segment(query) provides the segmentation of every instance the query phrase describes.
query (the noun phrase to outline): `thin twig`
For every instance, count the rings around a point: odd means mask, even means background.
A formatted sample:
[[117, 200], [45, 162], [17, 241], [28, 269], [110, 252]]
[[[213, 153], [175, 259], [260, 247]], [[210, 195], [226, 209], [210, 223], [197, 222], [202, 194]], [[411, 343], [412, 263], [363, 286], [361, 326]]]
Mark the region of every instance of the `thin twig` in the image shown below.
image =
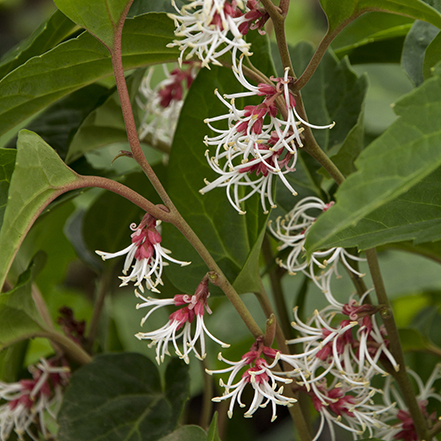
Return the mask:
[[202, 370], [203, 380], [204, 384], [203, 391], [203, 395], [201, 416], [199, 425], [205, 430], [207, 430], [210, 424], [211, 417], [213, 408], [213, 403], [212, 401], [214, 389], [213, 380], [212, 376], [206, 373], [206, 368], [208, 368], [206, 361], [202, 360], [200, 365]]
[[87, 337], [87, 348], [88, 352], [91, 352], [95, 340], [98, 332], [100, 320], [104, 306], [106, 297], [110, 286], [110, 282], [113, 272], [109, 270], [104, 271], [99, 284], [96, 297], [92, 317], [89, 326], [89, 331]]
[[92, 359], [88, 353], [86, 352], [77, 344], [72, 340], [66, 336], [60, 333], [53, 331], [44, 331], [33, 334], [36, 337], [40, 337], [48, 339], [54, 342], [60, 346], [67, 357], [80, 364], [83, 365], [90, 363]]
[[[276, 305], [280, 325], [285, 336], [290, 337], [293, 329], [290, 324], [290, 320], [288, 316], [287, 308], [285, 300], [280, 275], [277, 270], [280, 267], [276, 266], [268, 270], [274, 301]], [[271, 249], [271, 245], [267, 234], [265, 235], [263, 241], [262, 252], [267, 266], [271, 265], [274, 261], [274, 257]]]
[[385, 305], [380, 313], [384, 324], [386, 328], [391, 352], [399, 366], [399, 369], [394, 376], [399, 386], [406, 404], [414, 422], [415, 427], [420, 440], [429, 440], [427, 424], [417, 400], [409, 377], [406, 371], [404, 356], [396, 324], [393, 316], [393, 312], [388, 298], [386, 292], [379, 265], [375, 248], [366, 250], [366, 255], [379, 304]]

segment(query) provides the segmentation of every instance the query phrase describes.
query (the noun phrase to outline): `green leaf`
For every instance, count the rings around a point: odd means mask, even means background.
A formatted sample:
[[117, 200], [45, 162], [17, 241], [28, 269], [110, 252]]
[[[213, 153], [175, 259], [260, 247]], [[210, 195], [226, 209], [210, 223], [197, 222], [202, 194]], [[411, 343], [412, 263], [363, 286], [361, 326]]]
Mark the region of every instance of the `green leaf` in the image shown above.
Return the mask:
[[403, 350], [404, 352], [413, 351], [423, 351], [428, 350], [432, 346], [428, 338], [424, 336], [421, 332], [416, 329], [412, 328], [400, 328], [399, 331], [399, 335]]
[[26, 352], [28, 347], [28, 340], [23, 340], [11, 345], [2, 351], [0, 353], [0, 381], [10, 383], [15, 382], [19, 380], [19, 373], [23, 366]]
[[[364, 110], [362, 110], [356, 124], [351, 130], [344, 141], [342, 145], [338, 148], [338, 152], [331, 156], [331, 159], [343, 174], [345, 177], [356, 171], [356, 168], [354, 162], [361, 152], [364, 146]], [[333, 151], [330, 152], [332, 155]]]
[[420, 255], [421, 256], [426, 257], [438, 263], [441, 263], [441, 241], [426, 243], [422, 243], [417, 245], [409, 241], [405, 241], [401, 242], [389, 244], [388, 243], [387, 248], [397, 249]]
[[[113, 74], [112, 66], [109, 53], [103, 46], [90, 35], [85, 32], [78, 37], [62, 43], [39, 57], [32, 58], [9, 75], [0, 81], [0, 135], [5, 133], [50, 104], [76, 90]], [[123, 34], [122, 49], [124, 67], [128, 70], [154, 63], [168, 62], [176, 59], [179, 53], [177, 49], [165, 47], [174, 39], [174, 29], [173, 22], [164, 14], [151, 13], [126, 21]]]
[[72, 21], [59, 11], [57, 11], [44, 23], [27, 39], [23, 41], [2, 57], [0, 64], [0, 78], [2, 78], [14, 69], [24, 63], [31, 58], [42, 54], [57, 45], [72, 33], [76, 26]]
[[32, 297], [32, 283], [38, 273], [41, 269], [45, 262], [45, 257], [44, 253], [40, 253], [35, 258], [28, 268], [19, 278], [15, 288], [5, 293], [0, 294], [0, 320], [2, 324], [0, 328], [0, 351], [12, 344], [33, 337], [38, 333], [44, 331], [44, 324], [43, 324]]
[[0, 149], [0, 229], [3, 222], [4, 213], [6, 208], [8, 198], [8, 194], [11, 178], [14, 168], [16, 160], [16, 151], [11, 149]]
[[218, 431], [218, 423], [217, 425], [218, 417], [218, 412], [215, 412], [212, 419], [208, 432], [207, 439], [207, 441], [221, 441]]
[[404, 42], [401, 65], [415, 85], [418, 86], [424, 81], [423, 72], [423, 65], [426, 49], [439, 32], [439, 29], [426, 22], [416, 21], [412, 27]]
[[[93, 361], [75, 372], [65, 393], [58, 419], [60, 441], [76, 441], [81, 440], [96, 441], [105, 439], [107, 441], [152, 441], [159, 440], [174, 429], [176, 422], [173, 415], [182, 410], [182, 403], [171, 402], [162, 389], [158, 370], [154, 363], [140, 354], [123, 353], [98, 355]], [[180, 406], [179, 409], [173, 409], [173, 405]]]
[[[151, 12], [161, 12], [176, 13], [176, 9], [171, 4], [170, 0], [134, 0], [127, 17], [132, 17]], [[179, 9], [184, 5], [184, 0], [176, 0], [176, 4]]]
[[[367, 245], [363, 240], [369, 233], [373, 233], [379, 224], [369, 223], [369, 218], [374, 212], [382, 207], [387, 210], [386, 204], [391, 202], [398, 203], [406, 198], [406, 193], [411, 189], [410, 195], [414, 195], [416, 205], [420, 197], [430, 198], [425, 190], [417, 185], [428, 176], [428, 183], [435, 179], [436, 194], [439, 194], [438, 175], [435, 171], [441, 164], [441, 133], [439, 129], [439, 121], [441, 117], [441, 78], [437, 76], [425, 82], [418, 88], [401, 99], [395, 106], [395, 111], [400, 117], [388, 130], [365, 149], [356, 162], [358, 171], [350, 176], [340, 187], [336, 194], [336, 204], [329, 210], [321, 215], [310, 229], [306, 242], [306, 247], [309, 253], [318, 249], [334, 246], [357, 246], [363, 249]], [[406, 230], [408, 222], [405, 215], [401, 212], [390, 213], [396, 226], [400, 226], [401, 240], [409, 239], [409, 233], [416, 233], [411, 223]], [[428, 240], [426, 232], [418, 232], [420, 242]], [[389, 230], [389, 242], [396, 241]], [[419, 218], [418, 213], [413, 213], [414, 222]], [[360, 223], [364, 217], [368, 222]], [[369, 247], [373, 245], [370, 240]]]
[[436, 65], [440, 62], [441, 58], [441, 34], [438, 34], [432, 41], [427, 48], [425, 52], [424, 60], [423, 65], [423, 73], [424, 79], [430, 78], [433, 74], [434, 69]]
[[30, 227], [41, 212], [60, 192], [65, 185], [78, 179], [77, 175], [69, 169], [65, 165], [51, 147], [47, 144], [35, 133], [23, 130], [19, 135], [17, 146], [17, 156], [15, 168], [10, 184], [8, 200], [0, 235], [0, 285], [3, 285], [5, 279], [13, 259], [19, 247]]
[[64, 203], [56, 205], [46, 210], [44, 215], [40, 216], [30, 230], [23, 242], [16, 257], [13, 268], [27, 266], [32, 257], [40, 250], [45, 252], [47, 256], [47, 261], [45, 266], [34, 281], [47, 300], [47, 298], [57, 285], [61, 284], [65, 278], [68, 266], [76, 257], [75, 251], [65, 236], [63, 229], [69, 216], [75, 211], [75, 205], [71, 200]]
[[259, 284], [260, 270], [259, 260], [264, 236], [265, 236], [266, 228], [262, 228], [258, 240], [254, 244], [244, 265], [234, 281], [233, 285], [237, 292], [244, 293], [252, 291], [255, 292], [259, 292], [261, 288]]
[[353, 246], [346, 244], [353, 243], [356, 239], [359, 249], [365, 249], [393, 242], [412, 240], [417, 244], [441, 239], [441, 199], [439, 190], [441, 185], [441, 170], [440, 168], [406, 192], [390, 202], [372, 212], [359, 221], [355, 227], [351, 227], [339, 234], [339, 242], [341, 246]]
[[[61, 158], [65, 160], [71, 138], [74, 136], [83, 120], [108, 96], [109, 92], [107, 88], [99, 85], [93, 84], [76, 91], [57, 102], [45, 110], [27, 125], [27, 129], [36, 133], [52, 146]], [[16, 145], [16, 139], [13, 139], [8, 145], [8, 147]]]
[[[357, 124], [367, 89], [366, 76], [358, 76], [351, 68], [347, 58], [339, 61], [332, 52], [328, 51], [311, 79], [302, 90], [302, 96], [304, 100], [306, 111], [310, 122], [317, 125], [324, 125], [334, 121], [336, 125], [330, 130], [313, 130], [317, 140], [322, 149], [327, 150], [343, 142], [353, 127]], [[300, 72], [304, 70], [315, 51], [309, 43], [300, 43], [291, 49], [290, 53], [294, 64], [295, 70]]]
[[106, 45], [109, 49], [114, 47], [115, 41], [115, 33], [126, 13], [131, 0], [77, 0], [73, 1], [69, 0], [54, 0], [54, 2], [61, 11], [74, 22], [85, 29]]
[[[71, 139], [66, 159], [66, 163], [70, 163], [78, 159], [85, 153], [110, 144], [120, 142], [127, 142], [127, 134], [117, 90], [113, 90], [113, 93], [108, 97], [104, 103], [88, 114], [77, 131]], [[127, 86], [131, 97], [132, 97], [132, 107], [137, 106], [135, 98], [141, 81], [143, 76], [143, 70], [137, 71], [127, 79]]]
[[379, 12], [369, 12], [359, 17], [355, 20], [347, 25], [336, 37], [331, 44], [336, 56], [340, 59], [347, 55], [350, 59], [352, 64], [371, 62], [400, 62], [403, 41], [412, 26], [413, 20], [407, 17]]
[[192, 425], [185, 425], [165, 437], [160, 439], [160, 441], [207, 441], [207, 435], [201, 427]]
[[[213, 93], [216, 88], [222, 93], [233, 92], [231, 85], [237, 85], [233, 75], [228, 69], [213, 67], [211, 71], [201, 70], [190, 90], [184, 105], [174, 139], [170, 157], [167, 190], [178, 209], [199, 237], [231, 282], [235, 280], [248, 258], [250, 252], [259, 237], [261, 230], [265, 228], [267, 216], [263, 214], [258, 195], [250, 199], [245, 206], [247, 216], [241, 216], [231, 206], [223, 189], [215, 189], [202, 196], [199, 191], [204, 185], [204, 178], [210, 180], [215, 179], [216, 175], [208, 164], [204, 154], [207, 148], [203, 142], [204, 136], [210, 132], [203, 120], [208, 117], [226, 113], [227, 109]], [[173, 284], [184, 292], [192, 293], [208, 269], [190, 244], [174, 227], [165, 223], [163, 237], [165, 246], [171, 250], [176, 258], [193, 262], [184, 269], [171, 265], [167, 269], [168, 276]], [[258, 288], [258, 280], [254, 278], [254, 284], [249, 286], [246, 293]]]
[[276, 74], [273, 59], [271, 55], [270, 41], [267, 34], [262, 35], [258, 32], [249, 32], [246, 36], [246, 42], [251, 43], [251, 47], [253, 55], [252, 59], [250, 58], [251, 63], [268, 77], [272, 76]]
[[338, 2], [331, 0], [320, 0], [321, 5], [328, 19], [330, 32], [335, 31], [339, 26], [347, 24], [351, 20], [363, 13], [371, 11], [383, 11], [407, 16], [413, 18], [429, 22], [441, 29], [441, 15], [433, 8], [420, 0], [342, 0]]
[[172, 427], [176, 426], [182, 413], [185, 403], [189, 397], [189, 386], [190, 382], [189, 367], [182, 359], [174, 358], [168, 363], [165, 375], [165, 394], [167, 399], [171, 405], [172, 409], [172, 414], [169, 420]]

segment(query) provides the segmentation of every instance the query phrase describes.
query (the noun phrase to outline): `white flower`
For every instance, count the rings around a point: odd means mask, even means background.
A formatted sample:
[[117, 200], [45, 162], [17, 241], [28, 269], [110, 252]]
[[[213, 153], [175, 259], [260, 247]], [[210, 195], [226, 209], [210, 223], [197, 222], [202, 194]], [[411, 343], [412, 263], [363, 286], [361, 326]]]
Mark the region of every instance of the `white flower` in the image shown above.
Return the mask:
[[312, 441], [318, 440], [326, 422], [329, 428], [331, 440], [336, 441], [334, 425], [338, 426], [351, 433], [355, 439], [364, 434], [367, 429], [370, 438], [373, 437], [374, 432], [380, 428], [388, 428], [387, 424], [382, 421], [382, 414], [387, 413], [394, 404], [387, 406], [376, 405], [372, 399], [375, 394], [381, 394], [381, 391], [368, 386], [359, 387], [349, 386], [341, 386], [334, 381], [329, 387], [324, 380], [320, 385], [309, 392], [309, 394], [312, 398], [315, 409], [320, 413], [320, 422], [318, 430]]
[[178, 46], [181, 53], [179, 59], [181, 65], [185, 51], [189, 50], [186, 56], [186, 60], [196, 56], [202, 61], [202, 67], [209, 67], [209, 63], [221, 65], [217, 58], [235, 48], [247, 55], [251, 55], [249, 50], [250, 44], [245, 41], [241, 32], [241, 28], [246, 27], [250, 20], [241, 10], [245, 10], [242, 0], [195, 0], [184, 6], [179, 10], [176, 5], [174, 0], [171, 2], [179, 14], [168, 14], [175, 22], [175, 35], [182, 38], [168, 45], [168, 47]]
[[[418, 436], [411, 416], [403, 399], [395, 387], [393, 378], [387, 377], [384, 389], [384, 402], [383, 406], [389, 409], [386, 415], [385, 421], [390, 424], [387, 428], [381, 427], [376, 431], [374, 436], [385, 441], [402, 440], [417, 440]], [[441, 402], [441, 394], [434, 392], [433, 386], [436, 381], [441, 378], [441, 364], [437, 364], [425, 385], [420, 377], [413, 371], [409, 369], [407, 371], [414, 379], [418, 389], [418, 393], [416, 397], [421, 409], [423, 415], [429, 423], [429, 427], [438, 419], [435, 412], [429, 414], [427, 408], [429, 398]], [[399, 406], [391, 406], [396, 403]]]
[[142, 80], [137, 98], [137, 103], [144, 112], [140, 127], [139, 134], [140, 139], [144, 140], [147, 135], [151, 135], [153, 144], [159, 141], [171, 144], [176, 128], [180, 113], [183, 103], [184, 91], [190, 87], [197, 72], [197, 63], [192, 63], [187, 69], [174, 68], [170, 73], [165, 64], [162, 65], [166, 78], [153, 88], [151, 86], [151, 80], [154, 70], [154, 66], [149, 69], [146, 76]]
[[[281, 377], [287, 372], [277, 372], [277, 375], [271, 370], [276, 367], [282, 355], [279, 351], [267, 347], [263, 345], [262, 339], [257, 339], [251, 348], [250, 351], [243, 355], [240, 361], [236, 362], [227, 361], [220, 353], [218, 358], [231, 366], [220, 370], [205, 370], [209, 374], [221, 374], [230, 372], [227, 384], [220, 380], [219, 384], [226, 389], [221, 397], [212, 398], [214, 402], [219, 402], [225, 400], [231, 399], [228, 412], [229, 419], [232, 417], [235, 403], [237, 402], [240, 407], [245, 407], [241, 400], [242, 394], [245, 387], [250, 383], [254, 390], [254, 396], [249, 408], [244, 415], [246, 417], [252, 417], [256, 410], [260, 407], [266, 407], [270, 402], [272, 407], [272, 415], [271, 422], [276, 419], [276, 405], [291, 406], [298, 400], [283, 395], [283, 386], [278, 387], [278, 383], [287, 384], [291, 383], [293, 379]], [[237, 383], [234, 383], [239, 372], [245, 368], [247, 368]], [[270, 364], [263, 357], [263, 356], [273, 360]]]
[[[227, 114], [206, 119], [205, 121], [213, 132], [219, 135], [212, 137], [205, 137], [204, 143], [208, 146], [215, 146], [214, 155], [207, 149], [206, 154], [209, 165], [220, 176], [211, 183], [205, 180], [206, 186], [199, 191], [203, 194], [217, 187], [226, 187], [228, 200], [240, 214], [244, 214], [241, 204], [255, 193], [260, 193], [262, 208], [267, 212], [266, 199], [271, 207], [275, 207], [273, 186], [274, 178], [278, 176], [293, 195], [298, 195], [284, 175], [294, 170], [297, 159], [297, 148], [302, 146], [300, 123], [315, 128], [331, 128], [333, 124], [323, 127], [314, 126], [299, 118], [295, 108], [295, 101], [288, 88], [292, 78], [288, 77], [288, 69], [283, 78], [276, 78], [273, 85], [266, 84], [252, 85], [246, 79], [243, 72], [243, 57], [236, 61], [236, 50], [233, 50], [233, 71], [240, 84], [248, 90], [245, 92], [221, 96], [216, 90], [215, 93], [228, 110]], [[236, 98], [255, 96], [265, 97], [260, 105], [245, 106], [243, 110], [236, 108]], [[286, 119], [277, 118], [279, 112], [276, 102], [286, 107]], [[218, 128], [218, 122], [227, 123], [227, 128]]]
[[[333, 275], [340, 277], [338, 270], [338, 262], [340, 262], [350, 271], [360, 277], [365, 276], [355, 269], [349, 264], [349, 260], [356, 261], [365, 261], [365, 259], [352, 255], [342, 247], [336, 247], [326, 250], [313, 252], [308, 263], [304, 246], [309, 228], [311, 227], [319, 213], [325, 211], [331, 207], [334, 203], [326, 204], [317, 197], [306, 197], [297, 203], [291, 211], [283, 218], [277, 218], [274, 226], [272, 221], [269, 222], [269, 228], [275, 238], [282, 242], [278, 249], [282, 250], [286, 249], [290, 250], [287, 258], [283, 260], [279, 259], [278, 262], [280, 266], [288, 270], [289, 273], [293, 275], [300, 271], [313, 280], [316, 285], [327, 295], [329, 302], [333, 303], [330, 286]], [[317, 275], [317, 268], [322, 272]]]
[[13, 429], [21, 440], [25, 433], [35, 441], [39, 439], [36, 432], [41, 432], [46, 440], [49, 433], [47, 427], [48, 419], [55, 421], [57, 411], [61, 403], [63, 384], [67, 381], [69, 374], [69, 369], [65, 367], [57, 367], [42, 358], [39, 364], [28, 368], [34, 378], [24, 379], [15, 383], [6, 383], [0, 382], [0, 400], [6, 400], [5, 404], [0, 405], [0, 441], [7, 441]]
[[[177, 295], [172, 299], [160, 299], [146, 298], [135, 291], [136, 296], [144, 301], [137, 305], [137, 309], [148, 307], [153, 307], [141, 321], [141, 326], [144, 324], [153, 312], [162, 307], [167, 305], [184, 306], [170, 314], [168, 323], [159, 329], [151, 332], [141, 333], [136, 334], [136, 337], [141, 340], [151, 340], [149, 347], [156, 345], [156, 360], [158, 364], [164, 361], [165, 355], [170, 355], [168, 348], [169, 343], [172, 343], [176, 354], [187, 363], [189, 363], [189, 353], [194, 352], [195, 356], [201, 360], [206, 357], [205, 344], [205, 335], [220, 345], [225, 348], [230, 346], [212, 335], [208, 330], [204, 322], [204, 315], [206, 310], [210, 315], [211, 313], [206, 300], [209, 296], [208, 287], [208, 278], [206, 277], [198, 286], [193, 296], [185, 295]], [[182, 351], [180, 348], [177, 341], [182, 337]], [[192, 333], [192, 323], [196, 319], [195, 329]], [[200, 344], [200, 350], [195, 346], [198, 341]]]
[[377, 374], [384, 376], [389, 375], [379, 365], [380, 359], [387, 359], [396, 371], [399, 367], [388, 348], [388, 343], [385, 338], [383, 329], [379, 328], [375, 319], [375, 313], [379, 310], [376, 306], [368, 304], [359, 304], [352, 299], [347, 305], [331, 305], [320, 311], [315, 311], [313, 316], [307, 323], [303, 323], [298, 317], [297, 308], [294, 309], [295, 322], [291, 325], [302, 335], [286, 343], [293, 344], [303, 344], [303, 350], [294, 355], [286, 356], [296, 360], [300, 360], [305, 367], [308, 378], [303, 384], [307, 390], [316, 387], [329, 374], [341, 380], [352, 387], [363, 387], [369, 384], [372, 377]]
[[[160, 243], [162, 239], [160, 233], [156, 230], [157, 221], [153, 216], [146, 214], [139, 225], [131, 224], [130, 229], [135, 232], [131, 235], [133, 243], [121, 251], [114, 253], [95, 251], [104, 260], [124, 255], [126, 255], [123, 270], [124, 276], [119, 277], [122, 281], [120, 286], [124, 286], [132, 281], [136, 281], [134, 286], [139, 286], [142, 292], [144, 292], [144, 288], [141, 283], [146, 279], [146, 285], [148, 289], [158, 293], [160, 291], [155, 287], [162, 282], [161, 277], [164, 266], [168, 264], [164, 259], [182, 266], [188, 265], [191, 263], [175, 260], [169, 256], [170, 251], [162, 247]], [[126, 275], [132, 265], [133, 259], [135, 261], [130, 274]]]

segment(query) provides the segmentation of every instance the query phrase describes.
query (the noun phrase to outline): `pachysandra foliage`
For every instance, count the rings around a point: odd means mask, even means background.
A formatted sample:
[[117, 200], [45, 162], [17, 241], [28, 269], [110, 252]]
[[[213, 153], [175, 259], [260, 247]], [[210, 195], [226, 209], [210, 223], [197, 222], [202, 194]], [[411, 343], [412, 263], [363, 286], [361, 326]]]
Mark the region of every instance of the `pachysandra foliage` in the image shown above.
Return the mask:
[[[366, 76], [354, 72], [344, 53], [366, 61], [379, 60], [362, 46], [402, 43], [415, 18], [441, 27], [441, 13], [421, 0], [320, 1], [330, 28], [316, 48], [303, 42], [288, 48], [285, 37], [288, 8], [295, 8], [295, 0], [281, 0], [277, 6], [270, 0], [164, 0], [153, 5], [143, 0], [55, 1], [60, 11], [0, 63], [0, 134], [11, 131], [0, 146], [0, 279], [4, 290], [0, 295], [0, 363], [10, 366], [0, 370], [0, 441], [16, 440], [219, 440], [216, 410], [226, 411], [228, 419], [220, 419], [220, 433], [246, 433], [238, 414], [248, 419], [266, 411], [269, 425], [291, 412], [299, 441], [376, 439], [414, 441], [435, 439], [441, 428], [439, 322], [427, 333], [421, 325], [426, 310], [436, 312], [421, 284], [413, 297], [403, 290], [393, 295], [410, 306], [395, 312], [386, 294], [374, 246], [398, 247], [440, 260], [440, 169], [441, 69], [436, 65], [437, 37], [433, 27], [415, 57], [405, 48], [402, 64], [419, 86], [395, 103], [396, 120], [382, 134], [370, 132], [364, 121], [370, 98]], [[68, 208], [63, 215], [64, 231], [73, 246], [68, 251], [45, 242], [62, 234], [40, 233], [48, 213], [56, 206]], [[372, 29], [356, 32], [357, 16], [373, 10], [405, 15], [408, 19], [382, 19]], [[202, 389], [204, 398], [199, 427], [190, 425], [193, 401], [186, 401]], [[407, 38], [407, 47], [427, 29], [427, 24], [416, 24]], [[207, 374], [203, 386], [187, 365], [197, 362]], [[16, 128], [30, 116], [35, 118], [14, 139]], [[326, 52], [335, 36], [353, 22], [336, 40], [336, 52]], [[386, 286], [394, 283], [395, 272], [385, 269]], [[246, 292], [257, 295], [263, 316], [250, 299]], [[382, 59], [395, 62], [395, 45]], [[419, 351], [424, 363], [414, 362], [410, 352]], [[420, 276], [415, 269], [399, 278]], [[77, 191], [97, 187], [102, 193]], [[210, 375], [220, 383], [213, 391]], [[275, 38], [271, 51], [267, 31]], [[38, 277], [45, 263], [48, 272]], [[114, 82], [101, 80], [114, 74]], [[439, 289], [439, 280], [429, 286]]]

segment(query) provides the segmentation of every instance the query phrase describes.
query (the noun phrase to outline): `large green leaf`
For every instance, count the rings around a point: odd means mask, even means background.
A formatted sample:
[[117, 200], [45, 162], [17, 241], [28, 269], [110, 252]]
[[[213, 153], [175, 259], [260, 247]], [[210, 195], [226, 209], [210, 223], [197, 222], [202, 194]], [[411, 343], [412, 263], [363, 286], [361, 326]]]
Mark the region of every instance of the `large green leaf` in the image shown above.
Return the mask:
[[427, 48], [426, 48], [423, 65], [423, 75], [425, 79], [429, 78], [433, 73], [435, 67], [441, 60], [441, 34], [438, 34], [431, 42]]
[[352, 22], [343, 29], [332, 42], [332, 47], [337, 57], [342, 58], [348, 54], [352, 64], [358, 63], [375, 62], [399, 62], [404, 38], [407, 34], [412, 26], [413, 20], [407, 17], [379, 12], [370, 12], [363, 15]]
[[71, 200], [66, 202], [58, 204], [45, 211], [44, 215], [40, 216], [30, 230], [23, 242], [17, 254], [12, 270], [19, 271], [26, 265], [26, 267], [34, 255], [39, 251], [45, 252], [47, 256], [47, 260], [45, 266], [34, 281], [47, 300], [51, 292], [64, 280], [69, 264], [76, 258], [76, 254], [72, 246], [65, 236], [63, 229], [67, 220], [75, 210], [75, 205]]
[[[78, 37], [62, 43], [39, 57], [32, 58], [5, 77], [0, 83], [0, 134], [5, 133], [53, 102], [80, 88], [113, 74], [109, 53], [97, 40], [85, 32]], [[165, 47], [174, 39], [174, 29], [173, 22], [164, 14], [151, 13], [126, 21], [124, 28], [122, 44], [123, 61], [125, 69], [131, 69], [151, 64], [172, 61], [178, 57], [178, 49]]]
[[331, 159], [343, 174], [344, 176], [348, 176], [356, 170], [354, 162], [361, 152], [364, 146], [364, 110], [359, 114], [359, 118], [356, 125], [350, 131], [342, 145], [338, 148], [337, 152], [331, 151], [329, 152], [332, 154]]
[[7, 203], [8, 199], [8, 194], [11, 178], [14, 168], [16, 160], [16, 151], [11, 149], [0, 149], [0, 229], [3, 222], [3, 218]]
[[[140, 354], [123, 353], [99, 355], [89, 364], [76, 371], [72, 377], [69, 388], [66, 390], [58, 418], [60, 441], [76, 441], [81, 440], [96, 441], [100, 440], [113, 441], [154, 441], [162, 438], [173, 430], [177, 424], [176, 413], [180, 413], [184, 403], [183, 399], [171, 401], [168, 392], [162, 389], [158, 370], [154, 363]], [[179, 381], [188, 387], [188, 376], [184, 375]]]
[[[441, 79], [438, 74], [404, 97], [395, 106], [395, 111], [400, 117], [386, 132], [365, 149], [356, 162], [358, 171], [350, 176], [341, 186], [336, 194], [336, 205], [318, 218], [308, 234], [306, 245], [309, 253], [321, 248], [337, 245], [367, 247], [363, 240], [370, 234], [383, 227], [376, 222], [368, 222], [372, 213], [383, 207], [383, 218], [376, 218], [382, 223], [387, 212], [395, 225], [400, 227], [400, 240], [404, 240], [415, 234], [420, 236], [419, 241], [429, 241], [439, 237], [439, 231], [427, 230], [427, 226], [422, 223], [415, 228], [414, 222], [429, 221], [436, 217], [436, 211], [437, 200], [435, 195], [439, 195], [439, 174], [434, 172], [441, 164], [441, 132], [439, 128], [439, 121], [441, 117]], [[412, 203], [401, 203], [399, 212], [388, 213], [388, 203], [400, 204], [405, 198], [408, 191], [412, 198]], [[431, 212], [432, 218], [425, 219], [420, 216], [420, 201], [422, 197], [433, 206], [426, 209], [425, 213]], [[429, 191], [424, 185], [418, 186], [426, 177], [431, 186]], [[396, 241], [392, 234], [394, 230], [390, 230], [389, 242]], [[413, 222], [408, 222], [407, 213], [412, 213]], [[360, 222], [364, 217], [367, 221]], [[369, 246], [375, 245], [370, 242]]]
[[[134, 1], [129, 11], [128, 17], [144, 14], [150, 12], [161, 12], [176, 13], [176, 10], [171, 3], [170, 0], [134, 0]], [[184, 5], [184, 0], [176, 0], [176, 4], [179, 9]]]
[[423, 351], [432, 351], [440, 353], [440, 350], [436, 346], [431, 343], [429, 339], [418, 330], [413, 328], [400, 328], [399, 331], [400, 340], [402, 343], [403, 350], [406, 352], [410, 351], [414, 351], [418, 352]]
[[186, 425], [181, 427], [175, 431], [161, 439], [160, 441], [207, 441], [207, 435], [201, 427], [192, 425]]
[[429, 22], [441, 29], [441, 14], [429, 5], [420, 0], [341, 0], [337, 2], [334, 0], [320, 0], [321, 5], [327, 16], [329, 24], [330, 31], [333, 31], [365, 12], [372, 11], [383, 11], [407, 16], [413, 18]]
[[168, 363], [165, 375], [165, 395], [172, 408], [172, 413], [169, 420], [171, 427], [176, 426], [182, 413], [184, 404], [189, 399], [189, 386], [190, 382], [189, 367], [182, 359], [174, 358]]
[[[109, 91], [106, 87], [95, 84], [92, 84], [72, 93], [58, 101], [46, 109], [27, 125], [27, 129], [35, 132], [54, 148], [61, 158], [65, 160], [69, 144], [85, 118], [109, 95]], [[16, 141], [16, 137], [8, 145], [8, 147], [15, 147]]]
[[426, 49], [439, 32], [439, 29], [428, 23], [419, 21], [416, 21], [406, 38], [404, 43], [401, 64], [405, 71], [416, 86], [418, 86], [424, 81], [423, 72], [423, 65]]
[[32, 297], [32, 284], [33, 280], [44, 264], [45, 258], [44, 253], [38, 255], [28, 268], [19, 278], [15, 288], [5, 293], [0, 294], [0, 318], [1, 322], [0, 333], [0, 351], [12, 344], [25, 339], [33, 337], [38, 333], [44, 331], [44, 324], [43, 324]]
[[35, 133], [24, 130], [20, 132], [17, 144], [17, 157], [14, 172], [12, 176], [9, 191], [8, 201], [0, 234], [0, 286], [3, 284], [13, 259], [19, 247], [30, 227], [41, 212], [54, 198], [66, 184], [71, 183], [78, 179], [77, 175], [67, 168], [52, 148], [47, 144]]
[[58, 44], [71, 34], [76, 26], [72, 21], [59, 11], [57, 11], [44, 23], [27, 39], [23, 41], [2, 57], [0, 64], [0, 78], [2, 78], [11, 71], [32, 57], [40, 55]]
[[55, 4], [63, 13], [80, 26], [84, 28], [101, 41], [109, 48], [113, 48], [115, 43], [115, 33], [126, 13], [129, 5], [133, 0], [77, 0], [73, 1], [69, 0], [54, 0]]
[[403, 194], [370, 213], [358, 222], [354, 227], [350, 227], [339, 233], [338, 246], [352, 246], [355, 242], [360, 249], [365, 249], [393, 242], [413, 240], [418, 244], [441, 239], [441, 167]]
[[19, 380], [19, 374], [23, 366], [26, 352], [27, 351], [29, 340], [23, 340], [11, 345], [2, 351], [0, 353], [0, 381], [11, 383]]
[[[81, 157], [85, 153], [110, 144], [120, 142], [127, 142], [127, 134], [118, 94], [118, 90], [114, 90], [104, 103], [88, 114], [75, 134], [71, 138], [68, 152], [66, 158], [66, 163], [70, 163]], [[127, 85], [132, 101], [132, 106], [136, 106], [136, 97], [143, 74], [142, 68], [127, 79]]]

